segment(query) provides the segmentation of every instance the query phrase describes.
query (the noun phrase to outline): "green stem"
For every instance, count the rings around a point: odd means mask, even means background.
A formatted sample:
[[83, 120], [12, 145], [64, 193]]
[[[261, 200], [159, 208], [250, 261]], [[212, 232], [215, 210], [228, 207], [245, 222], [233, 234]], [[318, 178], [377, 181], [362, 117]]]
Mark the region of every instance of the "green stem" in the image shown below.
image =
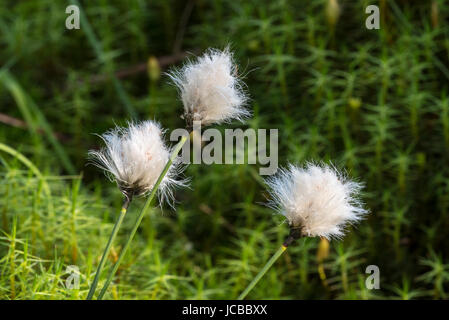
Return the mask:
[[282, 254], [287, 248], [287, 246], [282, 245], [276, 252], [268, 261], [262, 269], [251, 282], [247, 287], [240, 295], [237, 300], [243, 300], [247, 295], [255, 286], [259, 281]]
[[169, 160], [164, 168], [151, 192], [146, 201], [140, 213], [135, 222], [132, 230], [128, 237], [125, 245], [121, 251], [120, 255], [111, 272], [98, 297], [98, 300], [101, 300], [106, 292], [114, 276], [118, 269], [123, 258], [133, 239], [142, 220], [149, 208], [152, 201], [156, 194], [158, 188], [164, 177], [184, 144], [187, 140], [187, 136], [183, 136], [180, 141], [175, 147], [171, 155]]
[[86, 299], [91, 300], [95, 292], [99, 279], [100, 275], [105, 263], [111, 247], [120, 227], [125, 216], [130, 202], [130, 198], [125, 197], [121, 212], [119, 217], [115, 224], [101, 259], [99, 264], [97, 268], [96, 274], [93, 282], [90, 288], [88, 295]]

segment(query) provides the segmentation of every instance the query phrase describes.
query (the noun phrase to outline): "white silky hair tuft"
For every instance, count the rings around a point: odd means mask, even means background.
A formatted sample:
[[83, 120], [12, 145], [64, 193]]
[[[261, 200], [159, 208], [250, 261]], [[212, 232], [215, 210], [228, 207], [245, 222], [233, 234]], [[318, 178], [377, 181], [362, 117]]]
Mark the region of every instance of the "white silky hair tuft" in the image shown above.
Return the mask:
[[281, 169], [278, 174], [266, 180], [270, 190], [271, 200], [268, 205], [286, 217], [291, 228], [301, 228], [302, 235], [312, 237], [318, 236], [330, 239], [343, 237], [347, 224], [354, 224], [363, 218], [368, 213], [359, 199], [359, 194], [363, 186], [362, 184], [349, 179], [334, 167], [323, 164], [308, 163], [304, 168], [291, 164], [286, 168]]
[[244, 84], [237, 75], [237, 68], [230, 50], [227, 48], [222, 51], [215, 49], [209, 49], [201, 56], [194, 61], [189, 61], [179, 70], [173, 70], [167, 74], [178, 88], [184, 108], [184, 117], [190, 127], [194, 121], [201, 121], [202, 125], [225, 122], [235, 119], [242, 121], [250, 115], [250, 112], [245, 108], [248, 98], [244, 90]]
[[[105, 171], [110, 179], [117, 182], [118, 187], [124, 195], [128, 197], [144, 195], [151, 191], [155, 185], [159, 176], [163, 170], [169, 159], [171, 151], [164, 143], [163, 138], [163, 131], [159, 123], [150, 120], [137, 123], [129, 123], [127, 128], [117, 127], [101, 135], [101, 137], [107, 145], [99, 151], [95, 150], [89, 150], [89, 157], [92, 163]], [[182, 170], [178, 159], [169, 169], [162, 181], [158, 189], [158, 193], [161, 200], [167, 200], [170, 204], [173, 199], [173, 192], [172, 187], [177, 186], [185, 186], [186, 180], [175, 180], [176, 177]]]

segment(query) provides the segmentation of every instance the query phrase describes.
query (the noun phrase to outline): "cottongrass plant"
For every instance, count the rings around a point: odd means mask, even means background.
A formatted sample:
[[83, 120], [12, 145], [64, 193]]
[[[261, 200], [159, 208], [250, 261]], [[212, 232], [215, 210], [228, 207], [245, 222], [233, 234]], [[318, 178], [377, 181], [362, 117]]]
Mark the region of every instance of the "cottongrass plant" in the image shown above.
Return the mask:
[[238, 68], [234, 61], [232, 52], [227, 48], [223, 50], [213, 49], [207, 50], [203, 55], [194, 60], [189, 61], [180, 69], [173, 70], [167, 74], [179, 90], [181, 100], [184, 107], [184, 112], [183, 117], [186, 121], [187, 128], [191, 129], [194, 121], [200, 121], [202, 125], [209, 125], [215, 123], [229, 122], [231, 120], [236, 119], [242, 121], [248, 117], [250, 113], [245, 107], [248, 101], [248, 97], [244, 89], [244, 83], [239, 77], [237, 72]]
[[[118, 187], [125, 197], [125, 201], [131, 201], [133, 196], [141, 196], [149, 193], [153, 188], [158, 178], [170, 156], [170, 150], [164, 143], [162, 137], [164, 133], [159, 123], [152, 121], [146, 121], [139, 123], [130, 123], [127, 128], [117, 127], [101, 136], [107, 146], [100, 151], [92, 150], [88, 152], [92, 163], [105, 171], [109, 178], [117, 183]], [[176, 180], [178, 166], [172, 166], [160, 184], [158, 190], [161, 197], [165, 199], [172, 199], [171, 187], [183, 183]]]
[[359, 199], [359, 194], [362, 188], [362, 184], [351, 180], [331, 165], [309, 163], [304, 167], [300, 167], [290, 164], [287, 168], [283, 169], [275, 176], [266, 180], [270, 190], [271, 199], [268, 205], [279, 213], [285, 216], [290, 228], [290, 233], [282, 245], [238, 298], [243, 300], [273, 264], [294, 241], [302, 237], [322, 237], [328, 239], [341, 239], [344, 235], [347, 224], [354, 224], [360, 220], [368, 213]]
[[161, 125], [154, 121], [145, 121], [140, 123], [130, 123], [127, 128], [117, 127], [101, 136], [107, 146], [98, 151], [94, 150], [89, 151], [89, 157], [92, 163], [104, 170], [110, 179], [116, 182], [124, 197], [122, 208], [108, 241], [97, 269], [95, 277], [88, 294], [87, 299], [92, 299], [99, 281], [100, 275], [111, 247], [126, 214], [129, 205], [133, 197], [149, 195], [143, 209], [136, 222], [135, 227], [130, 234], [126, 245], [122, 251], [120, 256], [103, 289], [106, 290], [143, 217], [156, 193], [160, 196], [160, 204], [165, 198], [170, 202], [173, 198], [172, 189], [176, 186], [185, 186], [185, 181], [176, 179], [181, 167], [179, 161], [176, 161], [176, 157], [186, 138], [185, 136], [172, 151], [164, 143]]
[[194, 128], [194, 122], [204, 126], [237, 120], [242, 122], [252, 114], [246, 107], [249, 98], [245, 90], [245, 84], [238, 74], [238, 67], [234, 59], [233, 54], [227, 46], [224, 50], [209, 48], [202, 56], [189, 60], [181, 68], [172, 70], [166, 74], [176, 86], [179, 93], [179, 97], [182, 102], [184, 111], [181, 117], [186, 121], [186, 128], [190, 133], [191, 139], [200, 139], [200, 132]]

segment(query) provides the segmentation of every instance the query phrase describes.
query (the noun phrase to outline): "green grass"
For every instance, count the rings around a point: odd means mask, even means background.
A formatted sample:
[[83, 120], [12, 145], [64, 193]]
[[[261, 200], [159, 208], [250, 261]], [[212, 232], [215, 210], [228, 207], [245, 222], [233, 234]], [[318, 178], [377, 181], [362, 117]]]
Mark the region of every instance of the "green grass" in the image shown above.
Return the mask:
[[[366, 183], [364, 198], [372, 213], [341, 242], [331, 241], [329, 254], [322, 263], [327, 280], [320, 280], [317, 257], [319, 238], [289, 248], [247, 297], [255, 299], [443, 299], [448, 297], [449, 265], [447, 229], [449, 225], [449, 48], [448, 27], [449, 5], [443, 1], [340, 1], [341, 16], [335, 26], [328, 25], [325, 1], [273, 1], [261, 6], [260, 1], [196, 1], [185, 28], [180, 24], [186, 1], [81, 1], [84, 12], [80, 30], [65, 30], [65, 8], [70, 1], [9, 1], [0, 8], [0, 113], [22, 120], [21, 124], [0, 122], [0, 299], [85, 299], [122, 200], [120, 192], [94, 166], [86, 166], [87, 150], [102, 145], [95, 135], [130, 119], [158, 119], [169, 131], [184, 126], [176, 90], [151, 62], [152, 69], [117, 78], [113, 73], [147, 63], [150, 57], [172, 56], [182, 33], [181, 51], [197, 52], [231, 43], [250, 94], [254, 116], [244, 126], [236, 123], [224, 127], [279, 128], [279, 165], [316, 159], [331, 160]], [[190, 165], [185, 174], [192, 179], [191, 188], [177, 191], [177, 210], [155, 207], [144, 219], [105, 297], [109, 299], [213, 299], [236, 298], [283, 241], [289, 228], [264, 205], [266, 191], [255, 165]], [[145, 200], [137, 198], [131, 205], [98, 285], [103, 285]], [[365, 29], [365, 6], [377, 3], [381, 10], [381, 30]], [[367, 290], [365, 268], [371, 264], [380, 266], [381, 290]], [[81, 274], [79, 291], [65, 288], [68, 265], [78, 265]], [[161, 72], [178, 62], [160, 65]]]

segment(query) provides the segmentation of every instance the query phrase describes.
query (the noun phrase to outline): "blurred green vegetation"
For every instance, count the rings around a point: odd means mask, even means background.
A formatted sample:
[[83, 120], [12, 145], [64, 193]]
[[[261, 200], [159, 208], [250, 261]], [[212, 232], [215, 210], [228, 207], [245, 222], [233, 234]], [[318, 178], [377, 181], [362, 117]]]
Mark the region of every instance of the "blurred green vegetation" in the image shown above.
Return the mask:
[[[5, 1], [0, 9], [0, 299], [84, 299], [121, 203], [120, 191], [92, 166], [86, 166], [86, 150], [102, 145], [95, 135], [130, 119], [156, 119], [170, 130], [184, 126], [176, 90], [161, 72], [181, 62], [184, 52], [200, 53], [210, 47], [222, 48], [230, 43], [248, 87], [254, 116], [245, 124], [224, 125], [219, 127], [278, 128], [280, 137], [279, 164], [319, 159], [332, 161], [366, 183], [364, 198], [372, 214], [340, 242], [331, 241], [329, 255], [317, 254], [320, 239], [301, 240], [282, 257], [247, 297], [255, 299], [381, 299], [447, 298], [449, 280], [448, 231], [449, 189], [449, 71], [448, 4], [444, 1], [341, 1], [256, 1], [102, 0], [81, 2], [81, 30], [65, 29], [66, 7], [70, 2], [49, 0]], [[106, 297], [110, 299], [235, 299], [286, 236], [288, 229], [264, 204], [266, 192], [255, 165], [190, 165], [185, 174], [192, 178], [191, 189], [177, 191], [177, 211], [156, 208], [146, 217]], [[131, 206], [100, 284], [120, 251], [123, 240], [143, 202], [137, 199]], [[377, 3], [381, 12], [381, 30], [365, 29], [365, 7]], [[365, 289], [365, 267], [377, 264], [381, 273], [381, 290]], [[64, 288], [67, 265], [78, 265], [81, 275], [79, 291]], [[320, 280], [319, 268], [327, 277]]]

